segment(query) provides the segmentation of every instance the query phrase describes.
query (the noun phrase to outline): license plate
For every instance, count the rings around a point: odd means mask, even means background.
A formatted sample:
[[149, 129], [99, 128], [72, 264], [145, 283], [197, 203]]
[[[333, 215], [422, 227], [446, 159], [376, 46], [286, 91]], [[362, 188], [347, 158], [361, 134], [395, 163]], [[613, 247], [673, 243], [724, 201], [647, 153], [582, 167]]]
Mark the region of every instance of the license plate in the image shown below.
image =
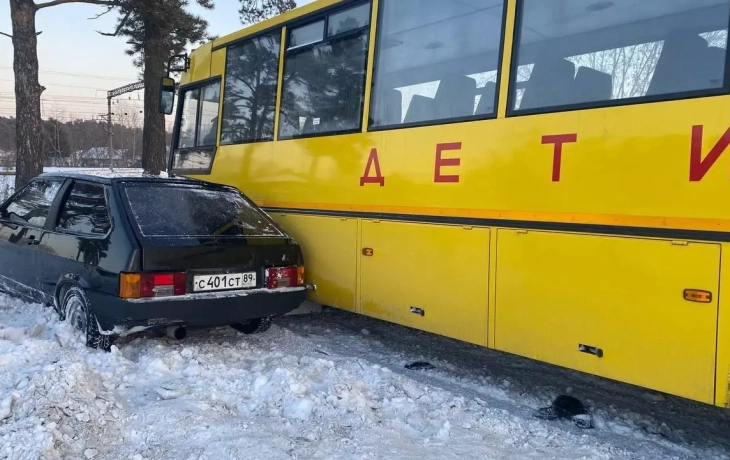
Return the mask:
[[246, 273], [225, 274], [205, 275], [200, 275], [194, 276], [193, 284], [195, 292], [209, 291], [230, 290], [252, 288], [256, 286], [256, 272], [248, 272]]

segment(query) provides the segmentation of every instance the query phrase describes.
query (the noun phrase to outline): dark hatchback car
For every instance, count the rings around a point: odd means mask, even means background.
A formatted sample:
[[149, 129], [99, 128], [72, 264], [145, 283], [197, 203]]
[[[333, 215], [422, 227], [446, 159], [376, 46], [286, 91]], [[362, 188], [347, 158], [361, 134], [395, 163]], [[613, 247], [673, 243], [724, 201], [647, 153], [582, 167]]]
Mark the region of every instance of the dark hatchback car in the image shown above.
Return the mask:
[[87, 346], [109, 349], [115, 337], [151, 328], [164, 330], [172, 337], [183, 338], [187, 327], [215, 327], [229, 325], [245, 333], [264, 332], [273, 317], [285, 314], [299, 307], [305, 298], [303, 258], [300, 248], [270, 217], [237, 189], [195, 180], [152, 176], [133, 176], [48, 173], [34, 179], [0, 206], [0, 287], [9, 293], [55, 307], [62, 319], [66, 319], [85, 334]]

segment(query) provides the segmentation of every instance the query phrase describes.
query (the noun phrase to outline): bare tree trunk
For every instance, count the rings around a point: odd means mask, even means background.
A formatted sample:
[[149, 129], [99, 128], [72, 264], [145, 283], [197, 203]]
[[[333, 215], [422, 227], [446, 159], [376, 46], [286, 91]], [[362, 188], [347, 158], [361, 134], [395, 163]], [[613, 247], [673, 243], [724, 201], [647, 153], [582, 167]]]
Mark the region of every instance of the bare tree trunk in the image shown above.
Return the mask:
[[40, 106], [40, 98], [44, 89], [39, 82], [39, 67], [37, 55], [37, 43], [35, 21], [36, 7], [33, 0], [10, 0], [10, 5], [12, 29], [12, 39], [14, 50], [14, 65], [16, 108], [16, 144], [17, 149], [15, 186], [18, 189], [43, 170], [43, 157], [42, 153], [43, 135]]
[[154, 20], [146, 20], [145, 24], [144, 63], [144, 72], [145, 94], [143, 137], [142, 166], [145, 172], [156, 175], [165, 170], [166, 147], [165, 142], [165, 121], [164, 114], [159, 113], [157, 104], [160, 79], [164, 76], [165, 62], [165, 54], [163, 48], [162, 34], [158, 23]]

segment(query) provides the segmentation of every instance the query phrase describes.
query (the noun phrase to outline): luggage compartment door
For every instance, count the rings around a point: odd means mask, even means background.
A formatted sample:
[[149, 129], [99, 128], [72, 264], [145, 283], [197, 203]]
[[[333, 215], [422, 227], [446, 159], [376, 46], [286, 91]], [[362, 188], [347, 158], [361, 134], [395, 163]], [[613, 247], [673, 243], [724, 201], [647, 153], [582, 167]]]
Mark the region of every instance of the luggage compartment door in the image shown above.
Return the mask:
[[440, 225], [394, 222], [362, 221], [362, 245], [365, 252], [372, 250], [369, 255], [361, 254], [361, 296], [362, 313], [369, 316], [476, 344], [486, 345], [487, 333], [490, 229]]
[[[719, 274], [721, 245], [632, 238], [499, 229], [497, 235], [496, 311], [495, 340], [496, 349], [708, 403], [713, 403]], [[711, 292], [711, 298], [684, 299], [686, 289]]]

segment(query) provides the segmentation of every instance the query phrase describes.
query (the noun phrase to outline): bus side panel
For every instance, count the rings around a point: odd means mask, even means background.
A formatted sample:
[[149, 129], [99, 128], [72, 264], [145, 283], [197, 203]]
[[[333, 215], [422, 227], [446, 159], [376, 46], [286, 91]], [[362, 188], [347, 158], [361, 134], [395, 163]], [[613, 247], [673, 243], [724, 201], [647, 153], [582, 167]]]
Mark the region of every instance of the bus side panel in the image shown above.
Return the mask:
[[309, 293], [309, 300], [324, 305], [335, 307], [354, 312], [356, 311], [356, 282], [358, 223], [356, 219], [343, 219], [339, 218], [286, 214], [272, 214], [272, 216], [301, 246], [304, 258], [306, 282], [317, 285], [317, 290]]
[[211, 77], [211, 68], [212, 46], [209, 42], [195, 50], [190, 57], [190, 68], [186, 74], [187, 79], [181, 79], [181, 84], [186, 84], [204, 80]]
[[211, 77], [223, 75], [225, 73], [226, 59], [226, 54], [227, 50], [225, 48], [217, 50], [212, 53], [210, 68], [210, 75]]
[[730, 244], [726, 243], [722, 245], [722, 268], [720, 282], [717, 351], [716, 382], [716, 387], [715, 404], [721, 407], [730, 408]]
[[487, 334], [490, 229], [362, 220], [362, 245], [364, 250], [371, 249], [372, 255], [361, 254], [361, 289], [360, 294], [362, 313], [369, 316], [472, 343], [487, 346]]
[[[524, 231], [498, 230], [496, 300], [496, 349], [708, 403], [714, 402], [715, 351], [718, 302], [717, 298], [721, 247], [717, 245], [630, 238]], [[684, 289], [710, 290], [712, 298], [708, 304], [684, 300]]]

